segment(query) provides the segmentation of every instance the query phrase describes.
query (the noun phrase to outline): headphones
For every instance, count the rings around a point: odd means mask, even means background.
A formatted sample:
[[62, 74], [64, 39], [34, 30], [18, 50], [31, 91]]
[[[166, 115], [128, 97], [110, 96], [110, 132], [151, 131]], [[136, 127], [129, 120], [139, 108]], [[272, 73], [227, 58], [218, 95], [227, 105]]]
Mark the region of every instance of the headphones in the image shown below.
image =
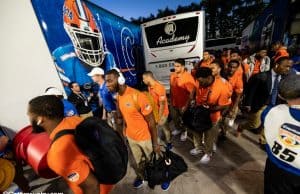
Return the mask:
[[112, 68], [114, 69], [119, 73], [118, 82], [119, 85], [124, 85], [126, 81], [126, 80], [124, 76], [118, 68]]

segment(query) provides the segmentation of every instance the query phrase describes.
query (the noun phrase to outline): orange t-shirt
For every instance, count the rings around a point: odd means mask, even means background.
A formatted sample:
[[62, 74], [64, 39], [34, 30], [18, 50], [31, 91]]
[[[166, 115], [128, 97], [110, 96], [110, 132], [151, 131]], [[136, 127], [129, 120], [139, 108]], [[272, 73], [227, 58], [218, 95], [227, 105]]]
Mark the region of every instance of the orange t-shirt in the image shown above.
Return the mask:
[[179, 75], [175, 73], [173, 73], [170, 75], [170, 79], [171, 99], [171, 105], [177, 108], [181, 108], [185, 106], [191, 92], [194, 90], [195, 86], [195, 81], [191, 74], [187, 72], [183, 72], [185, 73]]
[[[143, 141], [150, 140], [151, 138], [150, 130], [147, 122], [144, 117], [152, 113], [152, 107], [146, 95], [131, 87], [127, 86], [127, 87], [123, 95], [118, 95], [118, 105], [121, 112], [124, 120], [126, 124], [125, 135], [130, 138], [137, 141]], [[135, 98], [136, 95], [136, 100]]]
[[165, 87], [163, 85], [156, 81], [154, 85], [155, 86], [152, 86], [148, 87], [148, 90], [152, 97], [153, 97], [154, 101], [157, 105], [158, 109], [160, 108], [160, 102], [165, 102], [164, 113], [163, 111], [163, 116], [168, 116], [169, 112], [168, 108], [168, 104], [167, 100], [166, 91]]
[[[196, 104], [199, 105], [203, 105], [203, 104], [211, 106], [223, 106], [230, 105], [231, 103], [231, 94], [232, 94], [230, 85], [224, 78], [220, 77], [217, 77], [219, 78], [215, 78], [215, 80], [212, 85], [206, 88], [200, 87], [199, 84], [195, 84], [197, 85], [196, 94]], [[220, 120], [221, 116], [221, 111], [215, 111], [217, 112], [212, 112], [210, 115], [212, 122], [215, 123]]]
[[[64, 178], [67, 182], [72, 191], [76, 194], [83, 194], [82, 189], [78, 186], [83, 183], [90, 173], [90, 169], [94, 169], [92, 165], [88, 158], [79, 150], [77, 146], [73, 135], [64, 135], [55, 141], [51, 146], [48, 152], [47, 157], [48, 166], [56, 173]], [[80, 117], [74, 116], [64, 118], [59, 124], [52, 132], [50, 135], [50, 139], [53, 140], [56, 134], [60, 131], [67, 129], [75, 129], [78, 124], [82, 121]], [[104, 185], [100, 184], [100, 194], [108, 194], [113, 187], [113, 185]]]
[[240, 94], [243, 92], [243, 79], [242, 74], [241, 74], [237, 71], [230, 77], [228, 77], [228, 82], [231, 84], [232, 88], [232, 89], [235, 93]]
[[252, 76], [259, 73], [260, 71], [260, 69], [261, 61], [257, 60], [255, 62], [253, 71], [251, 75]]
[[[248, 75], [250, 70], [249, 64], [245, 63], [241, 64], [240, 64], [236, 72], [237, 72], [237, 74], [243, 77], [243, 75]], [[244, 67], [244, 69], [242, 68]], [[242, 66], [243, 64], [243, 67]]]

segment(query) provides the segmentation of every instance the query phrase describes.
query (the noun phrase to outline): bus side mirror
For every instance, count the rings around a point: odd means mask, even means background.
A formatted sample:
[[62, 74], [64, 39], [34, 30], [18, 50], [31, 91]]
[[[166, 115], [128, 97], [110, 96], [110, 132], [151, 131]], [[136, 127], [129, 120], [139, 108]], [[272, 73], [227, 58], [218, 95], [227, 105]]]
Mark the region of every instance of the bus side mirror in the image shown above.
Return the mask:
[[172, 68], [171, 67], [170, 72], [175, 72], [175, 70], [176, 69]]

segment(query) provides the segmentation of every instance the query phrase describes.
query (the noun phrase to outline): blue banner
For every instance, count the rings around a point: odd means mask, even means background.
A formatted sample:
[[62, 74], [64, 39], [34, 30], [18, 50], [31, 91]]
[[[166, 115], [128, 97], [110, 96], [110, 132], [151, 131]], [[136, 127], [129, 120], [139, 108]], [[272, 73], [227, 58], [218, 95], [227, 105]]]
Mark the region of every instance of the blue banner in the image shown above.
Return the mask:
[[115, 67], [120, 68], [126, 78], [126, 83], [132, 86], [137, 83], [136, 68], [136, 64], [134, 54], [134, 47], [141, 47], [141, 31], [139, 26], [133, 24], [126, 20], [107, 11], [93, 3], [82, 0], [32, 0], [32, 4], [56, 67], [65, 89], [68, 95], [70, 91], [67, 84], [74, 81], [82, 85], [93, 82], [87, 74], [94, 67], [101, 67], [106, 71]]

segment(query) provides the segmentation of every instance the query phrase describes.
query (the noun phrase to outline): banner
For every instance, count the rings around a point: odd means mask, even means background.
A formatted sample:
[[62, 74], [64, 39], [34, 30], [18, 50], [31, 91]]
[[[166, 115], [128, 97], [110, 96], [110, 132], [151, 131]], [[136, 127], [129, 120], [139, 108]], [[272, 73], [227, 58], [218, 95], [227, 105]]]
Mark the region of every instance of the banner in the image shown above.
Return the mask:
[[56, 68], [67, 94], [71, 93], [67, 83], [76, 82], [82, 86], [93, 81], [87, 74], [95, 67], [100, 67], [107, 71], [115, 67], [120, 68], [126, 78], [126, 83], [132, 86], [137, 83], [135, 56], [134, 58], [135, 48], [141, 48], [141, 34], [140, 27], [131, 23], [128, 21], [107, 11], [93, 3], [82, 0], [32, 0], [32, 4], [55, 64]]

